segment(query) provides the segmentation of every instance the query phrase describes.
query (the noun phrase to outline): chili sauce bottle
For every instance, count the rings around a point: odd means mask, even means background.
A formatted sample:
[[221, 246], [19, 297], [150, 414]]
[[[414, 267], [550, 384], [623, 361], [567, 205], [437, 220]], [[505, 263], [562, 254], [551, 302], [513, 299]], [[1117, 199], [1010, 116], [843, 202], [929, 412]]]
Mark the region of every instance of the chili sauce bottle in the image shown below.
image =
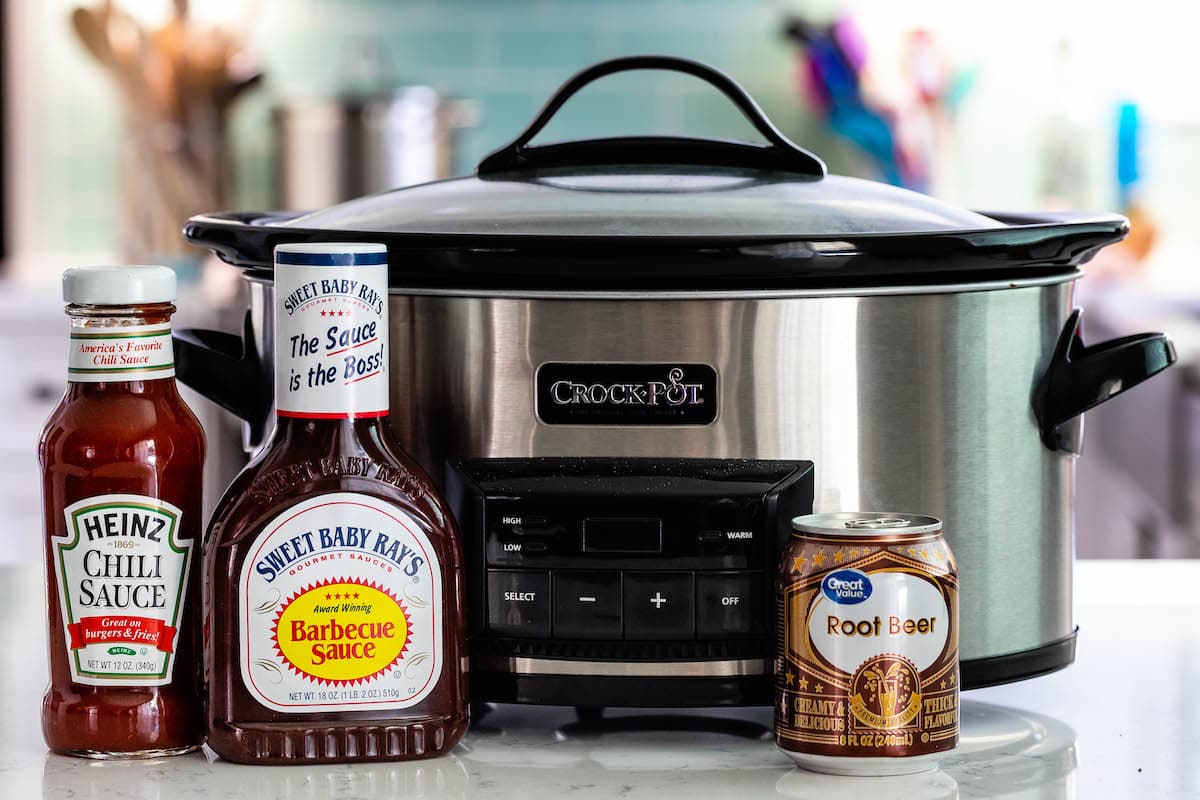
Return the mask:
[[48, 611], [50, 683], [42, 705], [42, 727], [48, 747], [59, 753], [96, 758], [153, 757], [187, 752], [202, 744], [200, 596], [201, 487], [205, 442], [199, 422], [181, 398], [175, 383], [170, 321], [176, 289], [175, 273], [162, 266], [69, 268], [62, 279], [70, 326], [68, 384], [64, 396], [46, 424], [38, 444], [43, 484]]
[[234, 481], [215, 511], [206, 541], [204, 591], [208, 636], [206, 650], [208, 743], [220, 756], [236, 762], [274, 764], [418, 759], [446, 753], [461, 738], [468, 724], [462, 554], [454, 522], [428, 477], [398, 445], [388, 424], [389, 384], [387, 253], [382, 244], [284, 244], [275, 249], [275, 429], [267, 446]]

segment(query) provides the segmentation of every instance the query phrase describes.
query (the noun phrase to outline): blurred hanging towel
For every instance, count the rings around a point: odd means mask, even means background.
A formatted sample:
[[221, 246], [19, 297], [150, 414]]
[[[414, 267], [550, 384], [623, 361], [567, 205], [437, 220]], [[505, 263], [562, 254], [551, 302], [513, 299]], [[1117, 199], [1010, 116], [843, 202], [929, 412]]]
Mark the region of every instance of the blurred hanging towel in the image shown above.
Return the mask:
[[869, 92], [869, 54], [866, 39], [851, 17], [842, 16], [829, 25], [819, 25], [799, 17], [788, 20], [785, 33], [802, 48], [797, 75], [807, 102], [827, 117], [831, 130], [853, 142], [872, 160], [884, 181], [922, 191], [929, 191], [934, 156], [950, 135], [950, 117], [970, 89], [975, 71], [951, 71], [929, 32], [919, 30], [910, 32], [904, 50], [903, 81], [891, 81], [892, 93]]
[[884, 180], [895, 185], [906, 185], [899, 158], [892, 122], [887, 115], [871, 108], [865, 102], [862, 91], [861, 74], [866, 62], [866, 49], [858, 30], [848, 18], [843, 17], [832, 25], [818, 26], [798, 18], [791, 20], [787, 28], [787, 34], [801, 44], [803, 56], [800, 63], [801, 78], [810, 102], [825, 113], [833, 130], [856, 144], [876, 163]]
[[1129, 255], [1137, 265], [1144, 265], [1157, 238], [1157, 228], [1152, 215], [1144, 205], [1141, 190], [1141, 144], [1143, 129], [1142, 116], [1137, 102], [1126, 100], [1117, 105], [1117, 131], [1116, 154], [1117, 189], [1121, 212], [1129, 218], [1131, 224], [1129, 236], [1121, 243], [1121, 250]]

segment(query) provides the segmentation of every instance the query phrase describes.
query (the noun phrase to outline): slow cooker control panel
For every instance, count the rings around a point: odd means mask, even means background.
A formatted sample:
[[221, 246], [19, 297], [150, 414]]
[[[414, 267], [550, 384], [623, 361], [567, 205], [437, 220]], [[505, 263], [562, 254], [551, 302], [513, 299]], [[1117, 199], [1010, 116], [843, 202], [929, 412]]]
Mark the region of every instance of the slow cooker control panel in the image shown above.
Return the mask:
[[462, 529], [469, 568], [468, 592], [475, 640], [486, 639], [492, 647], [527, 653], [534, 642], [553, 655], [622, 660], [648, 658], [643, 644], [769, 640], [771, 596], [777, 554], [790, 532], [790, 518], [810, 511], [812, 504], [812, 462], [687, 459], [478, 459], [452, 463], [448, 482], [451, 500]]
[[705, 638], [762, 634], [765, 627], [764, 593], [767, 588], [764, 572], [700, 573], [685, 572], [489, 570], [487, 579], [488, 631], [505, 636], [599, 640], [649, 640]]

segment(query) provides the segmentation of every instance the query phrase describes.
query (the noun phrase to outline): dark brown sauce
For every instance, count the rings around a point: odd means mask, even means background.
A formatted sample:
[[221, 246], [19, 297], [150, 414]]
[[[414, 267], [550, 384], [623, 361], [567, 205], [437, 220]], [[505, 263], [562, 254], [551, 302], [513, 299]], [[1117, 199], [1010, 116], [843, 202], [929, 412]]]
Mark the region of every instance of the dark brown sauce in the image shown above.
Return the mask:
[[[233, 482], [214, 514], [205, 548], [205, 617], [207, 634], [206, 660], [209, 745], [221, 756], [232, 761], [268, 764], [398, 760], [435, 756], [449, 751], [465, 733], [468, 722], [466, 673], [464, 669], [464, 603], [461, 550], [453, 522], [426, 475], [394, 442], [384, 423], [372, 418], [350, 421], [279, 418], [272, 442]], [[303, 500], [332, 492], [351, 492], [376, 498], [399, 507], [417, 521], [434, 549], [441, 569], [444, 660], [432, 693], [410, 708], [399, 710], [323, 711], [319, 713], [291, 713], [274, 710], [258, 702], [246, 689], [241, 672], [239, 578], [255, 537], [283, 511]]]
[[[204, 439], [199, 423], [179, 395], [174, 379], [69, 384], [62, 400], [47, 422], [39, 443], [46, 535], [50, 684], [43, 701], [42, 722], [46, 743], [55, 752], [81, 754], [132, 754], [145, 751], [176, 751], [197, 746], [203, 741], [199, 610], [200, 594], [201, 491]], [[55, 555], [51, 537], [64, 526], [64, 509], [76, 501], [107, 494], [133, 494], [159, 498], [181, 508], [180, 537], [193, 540], [192, 557], [170, 684], [159, 686], [91, 686], [72, 682], [57, 580], [52, 566]], [[168, 303], [124, 309], [122, 316], [137, 324], [166, 323], [175, 308]]]

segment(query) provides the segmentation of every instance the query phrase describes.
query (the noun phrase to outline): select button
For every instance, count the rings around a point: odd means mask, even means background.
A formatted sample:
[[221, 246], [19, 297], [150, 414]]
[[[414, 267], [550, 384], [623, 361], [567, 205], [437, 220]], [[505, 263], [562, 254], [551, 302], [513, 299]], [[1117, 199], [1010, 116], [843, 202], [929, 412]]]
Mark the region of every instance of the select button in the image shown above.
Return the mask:
[[515, 571], [497, 571], [488, 572], [488, 617], [490, 630], [501, 635], [535, 638], [547, 638], [550, 634], [551, 611], [549, 574], [545, 572]]

